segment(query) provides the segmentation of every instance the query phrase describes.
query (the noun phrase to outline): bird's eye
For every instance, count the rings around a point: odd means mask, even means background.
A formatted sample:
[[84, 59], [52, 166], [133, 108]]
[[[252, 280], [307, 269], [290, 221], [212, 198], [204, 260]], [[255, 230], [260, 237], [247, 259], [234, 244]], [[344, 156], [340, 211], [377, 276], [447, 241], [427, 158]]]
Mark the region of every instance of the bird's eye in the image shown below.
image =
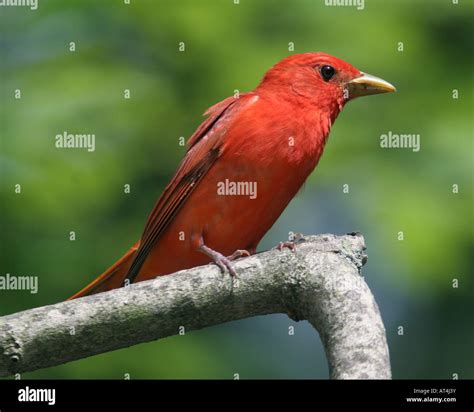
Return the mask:
[[322, 76], [325, 81], [329, 81], [335, 74], [336, 71], [335, 71], [334, 67], [333, 67], [329, 65], [325, 65], [321, 67], [320, 71]]

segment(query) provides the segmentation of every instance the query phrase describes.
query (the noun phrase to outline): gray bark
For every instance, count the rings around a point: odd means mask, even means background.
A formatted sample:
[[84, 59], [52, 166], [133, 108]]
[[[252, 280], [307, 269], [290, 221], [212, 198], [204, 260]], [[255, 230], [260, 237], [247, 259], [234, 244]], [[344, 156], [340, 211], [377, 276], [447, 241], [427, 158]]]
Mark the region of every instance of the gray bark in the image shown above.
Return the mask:
[[390, 379], [391, 373], [384, 326], [376, 302], [359, 271], [366, 260], [363, 236], [354, 233], [343, 236], [323, 235], [298, 238], [297, 252], [273, 250], [235, 261], [235, 267], [240, 278], [232, 280], [228, 273], [222, 273], [214, 264], [182, 271], [108, 292], [17, 313], [0, 318], [0, 376], [45, 368], [109, 351], [177, 334], [181, 326], [190, 331], [234, 320], [274, 313], [284, 313], [296, 320], [308, 320], [319, 333], [326, 351], [331, 379]]

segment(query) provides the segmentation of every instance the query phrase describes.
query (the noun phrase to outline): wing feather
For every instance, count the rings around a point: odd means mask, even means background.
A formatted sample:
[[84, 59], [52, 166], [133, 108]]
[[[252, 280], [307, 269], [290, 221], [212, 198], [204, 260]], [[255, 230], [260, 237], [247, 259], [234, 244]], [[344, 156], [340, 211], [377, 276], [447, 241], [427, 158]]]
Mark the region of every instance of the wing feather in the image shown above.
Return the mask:
[[168, 225], [174, 218], [191, 193], [198, 185], [220, 155], [226, 132], [230, 123], [241, 106], [247, 94], [242, 94], [239, 99], [230, 97], [211, 107], [205, 114], [209, 115], [189, 139], [187, 152], [172, 180], [165, 189], [155, 205], [147, 221], [136, 256], [125, 278], [131, 282], [135, 279], [147, 257], [155, 244]]

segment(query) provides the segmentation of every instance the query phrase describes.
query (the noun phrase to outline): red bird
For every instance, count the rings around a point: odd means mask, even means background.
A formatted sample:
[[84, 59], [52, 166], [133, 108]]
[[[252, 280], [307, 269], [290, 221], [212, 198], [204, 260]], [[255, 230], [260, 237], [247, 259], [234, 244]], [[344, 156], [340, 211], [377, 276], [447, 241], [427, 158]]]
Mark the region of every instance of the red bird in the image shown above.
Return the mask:
[[116, 288], [128, 283], [141, 281], [214, 261], [223, 270], [228, 269], [231, 274], [236, 275], [230, 260], [256, 252], [258, 243], [275, 222], [315, 167], [323, 151], [331, 126], [347, 101], [355, 97], [396, 91], [392, 85], [381, 79], [365, 74], [344, 61], [323, 53], [305, 53], [285, 58], [270, 69], [254, 91], [226, 99], [206, 110], [207, 118], [197, 129], [188, 141], [187, 152], [174, 176], [158, 200], [147, 221], [141, 239], [134, 244], [125, 255], [94, 281], [76, 294], [71, 299]]

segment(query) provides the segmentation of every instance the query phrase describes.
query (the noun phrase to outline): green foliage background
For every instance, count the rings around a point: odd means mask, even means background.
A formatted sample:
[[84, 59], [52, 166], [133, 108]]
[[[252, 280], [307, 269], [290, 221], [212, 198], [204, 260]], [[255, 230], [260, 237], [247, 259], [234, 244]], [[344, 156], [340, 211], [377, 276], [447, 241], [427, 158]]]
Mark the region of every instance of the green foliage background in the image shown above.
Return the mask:
[[[323, 157], [315, 173], [262, 242], [261, 249], [273, 246], [291, 230], [306, 233], [362, 231], [367, 240], [369, 262], [363, 272], [378, 301], [386, 325], [395, 378], [474, 378], [473, 289], [472, 267], [473, 229], [473, 3], [462, 0], [456, 5], [450, 0], [366, 0], [364, 11], [351, 7], [326, 7], [323, 0], [241, 0], [237, 6], [232, 0], [132, 0], [129, 6], [121, 0], [40, 0], [37, 12], [19, 7], [0, 7], [1, 259], [0, 274], [39, 276], [39, 293], [0, 291], [0, 315], [61, 301], [86, 284], [119, 257], [140, 236], [146, 217], [185, 150], [178, 143], [180, 136], [188, 137], [199, 123], [205, 108], [239, 90], [252, 90], [269, 67], [290, 53], [289, 42], [295, 43], [295, 53], [324, 50], [396, 85], [399, 93], [359, 99], [349, 104], [336, 122]], [[106, 354], [25, 375], [30, 378], [122, 378], [126, 372], [133, 378], [232, 378], [238, 372], [241, 378], [326, 378], [328, 373], [323, 350], [316, 334], [306, 322], [294, 323], [282, 314], [239, 321]], [[96, 152], [55, 149], [55, 135], [63, 132], [96, 134]], [[421, 133], [421, 152], [379, 148], [381, 133]], [[123, 89], [131, 89], [131, 100], [123, 99]], [[14, 184], [22, 184], [22, 194], [14, 193]], [[123, 184], [131, 184], [131, 194], [124, 194]], [[69, 242], [69, 231], [75, 231], [78, 239]], [[14, 90], [21, 89], [22, 99], [14, 99]], [[185, 52], [178, 52], [178, 42], [185, 42]], [[289, 325], [295, 326], [295, 336], [288, 336]], [[459, 193], [453, 195], [452, 184], [459, 184]], [[68, 51], [71, 42], [76, 42], [76, 52]], [[459, 91], [459, 99], [452, 99], [453, 88]], [[342, 185], [348, 184], [351, 192], [343, 194]], [[398, 231], [404, 231], [404, 241], [397, 240]], [[451, 287], [454, 278], [459, 280], [459, 288]], [[399, 325], [404, 327], [403, 337], [397, 333]], [[398, 42], [405, 44], [403, 52], [398, 51]]]

